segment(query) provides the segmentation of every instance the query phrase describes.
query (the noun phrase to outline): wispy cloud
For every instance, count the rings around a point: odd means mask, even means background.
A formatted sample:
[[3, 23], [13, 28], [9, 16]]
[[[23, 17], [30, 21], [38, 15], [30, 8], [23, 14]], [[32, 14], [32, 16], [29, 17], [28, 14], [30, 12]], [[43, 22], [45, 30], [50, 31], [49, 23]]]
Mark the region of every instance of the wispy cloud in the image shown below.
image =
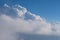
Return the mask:
[[[21, 33], [28, 33], [28, 34], [40, 34], [41, 35], [41, 34], [44, 34], [44, 35], [60, 35], [60, 23], [50, 23], [45, 20], [43, 18], [37, 15], [33, 14], [30, 12], [25, 8], [19, 5], [9, 6], [6, 4], [2, 8], [2, 9], [0, 9], [0, 10], [2, 10], [2, 11], [0, 11], [0, 12], [2, 15], [0, 15], [0, 40], [17, 40], [17, 38], [13, 34], [15, 34], [16, 32], [21, 32]], [[12, 17], [12, 15], [14, 16], [15, 18]], [[4, 9], [4, 10], [3, 10]], [[12, 13], [12, 14], [11, 13]], [[7, 15], [8, 14], [8, 15]], [[11, 14], [11, 15], [10, 14]], [[15, 15], [16, 14], [16, 15]], [[10, 15], [10, 16], [9, 15]], [[15, 16], [16, 16], [16, 17]]]

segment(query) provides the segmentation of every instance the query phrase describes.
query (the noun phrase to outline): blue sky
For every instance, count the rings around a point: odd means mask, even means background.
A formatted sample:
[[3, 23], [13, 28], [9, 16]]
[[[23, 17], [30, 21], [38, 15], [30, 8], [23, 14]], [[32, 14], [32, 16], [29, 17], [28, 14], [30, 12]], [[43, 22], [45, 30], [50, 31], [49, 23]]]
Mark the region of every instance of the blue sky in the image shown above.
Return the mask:
[[6, 4], [10, 5], [19, 4], [25, 7], [31, 12], [41, 16], [42, 17], [48, 20], [49, 21], [60, 21], [60, 0], [0, 0], [0, 6], [1, 6], [6, 3]]

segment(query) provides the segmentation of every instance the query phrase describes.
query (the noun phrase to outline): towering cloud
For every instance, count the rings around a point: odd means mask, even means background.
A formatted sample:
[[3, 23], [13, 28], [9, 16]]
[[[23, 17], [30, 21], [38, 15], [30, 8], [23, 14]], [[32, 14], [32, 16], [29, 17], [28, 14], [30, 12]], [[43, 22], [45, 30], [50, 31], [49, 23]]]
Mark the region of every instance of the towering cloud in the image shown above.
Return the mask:
[[19, 5], [9, 6], [6, 4], [4, 6], [0, 8], [0, 15], [1, 13], [0, 18], [0, 40], [17, 40], [17, 38], [15, 34], [17, 32], [23, 33], [34, 34], [38, 34], [42, 35], [40, 34], [49, 35], [54, 35], [52, 34], [56, 35], [58, 34], [59, 36], [60, 34], [60, 23], [50, 23], [45, 20], [41, 17], [37, 15], [33, 14], [30, 12], [25, 8]]

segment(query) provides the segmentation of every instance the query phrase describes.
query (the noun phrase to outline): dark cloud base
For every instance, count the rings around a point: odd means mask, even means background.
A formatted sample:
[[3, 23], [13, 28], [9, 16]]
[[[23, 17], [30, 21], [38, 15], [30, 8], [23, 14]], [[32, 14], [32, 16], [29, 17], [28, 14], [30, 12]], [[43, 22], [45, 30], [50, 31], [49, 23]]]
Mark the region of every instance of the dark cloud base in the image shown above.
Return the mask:
[[18, 40], [22, 40], [20, 39], [25, 40], [60, 40], [60, 36], [48, 35], [40, 35], [32, 34], [34, 35], [30, 34], [26, 34], [22, 33], [17, 33]]

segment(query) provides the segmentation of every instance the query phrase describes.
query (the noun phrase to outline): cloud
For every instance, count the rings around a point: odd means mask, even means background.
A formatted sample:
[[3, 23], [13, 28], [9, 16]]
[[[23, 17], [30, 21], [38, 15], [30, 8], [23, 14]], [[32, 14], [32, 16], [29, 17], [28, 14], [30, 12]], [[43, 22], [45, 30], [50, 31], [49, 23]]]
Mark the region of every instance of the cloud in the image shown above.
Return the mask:
[[4, 6], [9, 8], [10, 7], [6, 4], [4, 4]]
[[13, 9], [17, 11], [18, 16], [23, 16], [27, 11], [27, 9], [19, 5], [15, 5], [14, 7], [13, 5]]
[[[48, 22], [38, 15], [33, 14], [27, 10], [27, 9], [19, 5], [9, 6], [6, 4], [2, 7], [2, 9], [0, 8], [1, 11], [0, 12], [1, 15], [0, 15], [0, 40], [17, 40], [17, 38], [16, 35], [14, 35], [16, 32], [20, 32], [20, 33], [28, 33], [28, 34], [40, 34], [41, 35], [41, 34], [44, 34], [44, 35], [60, 35], [60, 23], [50, 23], [50, 22]], [[4, 10], [3, 10], [4, 9]]]

